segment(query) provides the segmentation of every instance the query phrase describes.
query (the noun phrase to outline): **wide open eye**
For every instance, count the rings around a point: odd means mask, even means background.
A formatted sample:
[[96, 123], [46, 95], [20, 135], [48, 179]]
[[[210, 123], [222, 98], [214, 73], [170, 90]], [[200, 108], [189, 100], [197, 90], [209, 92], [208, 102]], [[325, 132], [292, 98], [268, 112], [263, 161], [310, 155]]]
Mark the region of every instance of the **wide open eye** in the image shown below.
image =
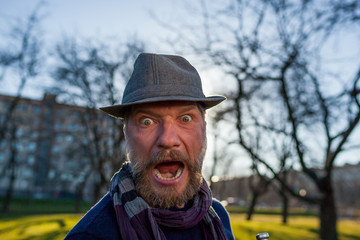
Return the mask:
[[192, 118], [190, 115], [186, 114], [187, 115], [183, 115], [181, 118], [182, 121], [185, 122], [189, 122], [193, 119]]
[[144, 118], [141, 120], [141, 124], [145, 125], [146, 126], [150, 126], [153, 122], [153, 120], [149, 118]]

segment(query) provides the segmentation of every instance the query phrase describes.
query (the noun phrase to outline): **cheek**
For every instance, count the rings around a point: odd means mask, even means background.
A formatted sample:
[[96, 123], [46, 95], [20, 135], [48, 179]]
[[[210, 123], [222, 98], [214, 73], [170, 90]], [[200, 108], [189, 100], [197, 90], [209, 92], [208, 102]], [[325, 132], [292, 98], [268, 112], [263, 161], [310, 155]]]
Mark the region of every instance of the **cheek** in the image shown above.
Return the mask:
[[204, 141], [206, 141], [206, 137], [205, 133], [204, 128], [200, 127], [199, 128], [195, 130], [188, 134], [187, 139], [187, 145], [188, 151], [193, 153], [194, 154], [193, 158], [197, 158], [199, 154], [202, 150], [203, 149]]
[[149, 155], [151, 148], [151, 142], [147, 135], [139, 134], [133, 134], [133, 133], [128, 135], [128, 141], [131, 147], [131, 150], [135, 152], [139, 159], [146, 159], [150, 156]]

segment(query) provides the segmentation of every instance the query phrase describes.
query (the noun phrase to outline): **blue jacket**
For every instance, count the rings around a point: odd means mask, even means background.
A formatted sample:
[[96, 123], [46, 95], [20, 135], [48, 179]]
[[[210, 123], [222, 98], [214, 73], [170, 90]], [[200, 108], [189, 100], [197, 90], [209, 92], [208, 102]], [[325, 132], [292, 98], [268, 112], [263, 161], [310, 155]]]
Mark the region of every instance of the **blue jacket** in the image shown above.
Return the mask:
[[[98, 240], [102, 239], [111, 240], [117, 240], [121, 239], [117, 224], [117, 222], [112, 200], [108, 192], [95, 206], [93, 206], [89, 211], [74, 227], [65, 238], [65, 240]], [[186, 230], [176, 230], [169, 228], [161, 227], [167, 239], [179, 240], [182, 239], [186, 240], [193, 239], [202, 239], [199, 225], [194, 227]], [[229, 240], [234, 239], [232, 232], [228, 213], [222, 205], [217, 200], [213, 200], [212, 206], [222, 221], [226, 234]]]

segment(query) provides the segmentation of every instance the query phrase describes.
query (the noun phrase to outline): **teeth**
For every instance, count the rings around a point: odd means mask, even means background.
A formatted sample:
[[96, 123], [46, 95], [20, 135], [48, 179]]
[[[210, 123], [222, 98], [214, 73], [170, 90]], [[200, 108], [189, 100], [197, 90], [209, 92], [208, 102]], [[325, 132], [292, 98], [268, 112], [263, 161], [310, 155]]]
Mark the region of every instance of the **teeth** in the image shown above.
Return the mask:
[[170, 177], [164, 177], [156, 167], [154, 170], [154, 172], [155, 176], [162, 180], [170, 181], [175, 179], [179, 177], [181, 174], [183, 170], [183, 167], [180, 167], [177, 171], [175, 175], [176, 176]]

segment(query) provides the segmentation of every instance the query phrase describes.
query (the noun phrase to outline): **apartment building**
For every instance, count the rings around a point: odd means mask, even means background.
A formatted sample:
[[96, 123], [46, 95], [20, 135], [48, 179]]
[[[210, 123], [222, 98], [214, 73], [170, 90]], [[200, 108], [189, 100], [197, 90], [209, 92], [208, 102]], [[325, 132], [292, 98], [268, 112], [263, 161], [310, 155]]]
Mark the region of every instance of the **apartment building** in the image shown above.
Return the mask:
[[[77, 185], [84, 180], [87, 186], [83, 196], [91, 198], [92, 187], [99, 177], [94, 174], [89, 174], [91, 169], [91, 150], [89, 150], [89, 140], [92, 136], [86, 128], [86, 123], [92, 120], [86, 108], [77, 106], [58, 103], [55, 95], [46, 94], [39, 100], [24, 98], [20, 98], [13, 113], [4, 138], [0, 143], [0, 195], [4, 194], [9, 187], [11, 176], [11, 170], [15, 171], [15, 180], [13, 186], [14, 194], [35, 197], [71, 197], [77, 192]], [[16, 97], [0, 95], [0, 124], [4, 124], [9, 107]], [[102, 113], [101, 124], [98, 124], [99, 129], [108, 127], [113, 120]], [[111, 133], [103, 129], [109, 138]], [[110, 138], [109, 143], [113, 142]]]

